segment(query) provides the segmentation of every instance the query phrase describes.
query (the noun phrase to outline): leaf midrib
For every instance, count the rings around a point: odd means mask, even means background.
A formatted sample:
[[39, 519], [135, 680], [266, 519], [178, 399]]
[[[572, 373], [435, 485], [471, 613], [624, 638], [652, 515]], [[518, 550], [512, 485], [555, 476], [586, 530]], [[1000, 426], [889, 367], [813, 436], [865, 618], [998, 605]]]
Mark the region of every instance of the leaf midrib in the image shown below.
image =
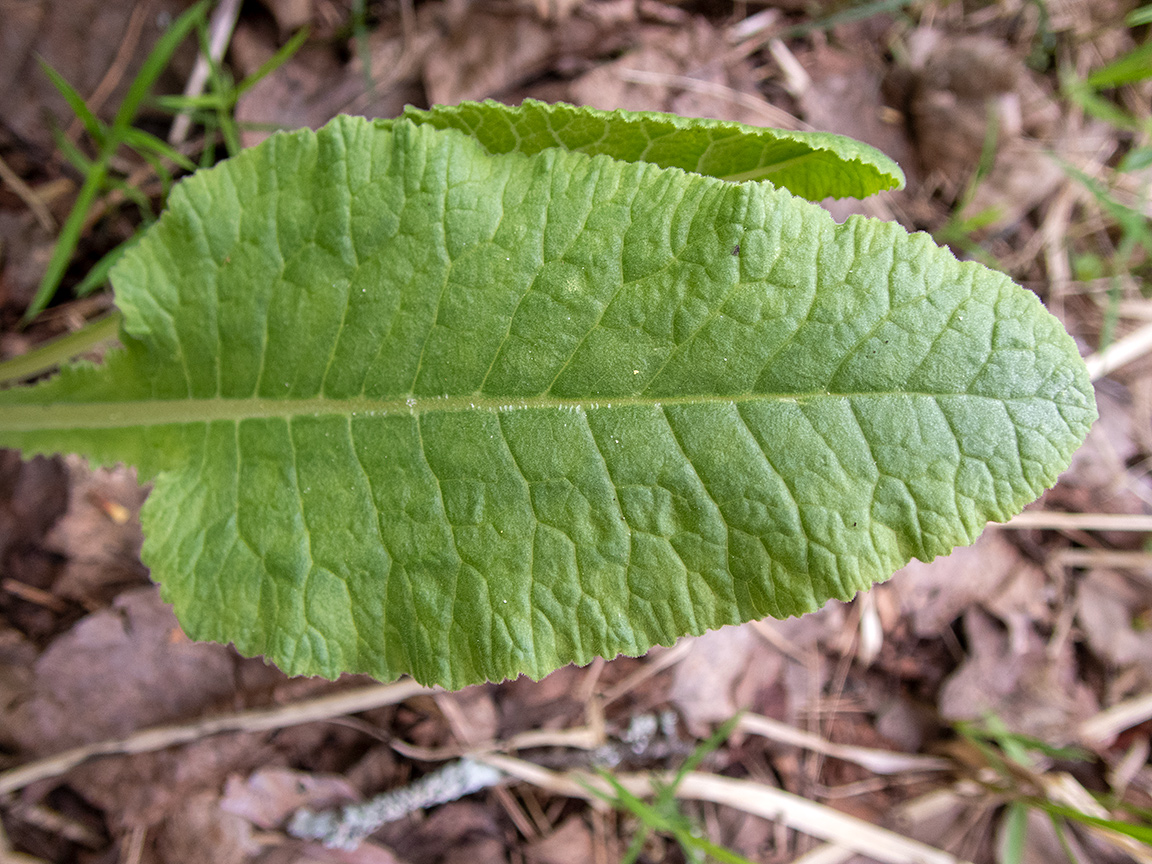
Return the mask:
[[239, 399], [219, 397], [5, 406], [0, 417], [0, 430], [18, 432], [49, 430], [130, 428], [201, 422], [333, 415], [354, 417], [419, 416], [427, 413], [482, 411], [495, 413], [527, 409], [562, 410], [576, 413], [626, 407], [663, 407], [685, 405], [732, 405], [760, 401], [802, 404], [821, 400], [878, 397], [925, 397], [933, 399], [959, 397], [1007, 402], [1016, 400], [962, 392], [938, 393], [902, 390], [849, 392], [751, 393], [733, 395], [697, 394], [663, 397], [647, 394], [618, 397], [567, 399], [544, 396], [520, 399], [479, 396], [410, 397], [382, 400], [363, 397], [340, 399], [317, 397], [305, 399], [278, 399], [259, 397]]

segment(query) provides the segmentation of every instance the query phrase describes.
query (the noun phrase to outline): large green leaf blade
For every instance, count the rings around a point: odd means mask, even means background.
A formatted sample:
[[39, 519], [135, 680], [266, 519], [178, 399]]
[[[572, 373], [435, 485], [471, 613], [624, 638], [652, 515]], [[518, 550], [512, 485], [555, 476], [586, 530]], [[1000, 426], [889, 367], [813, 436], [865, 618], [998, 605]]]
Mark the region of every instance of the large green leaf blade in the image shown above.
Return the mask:
[[[530, 155], [553, 148], [671, 167], [731, 181], [768, 181], [810, 201], [848, 197], [864, 198], [881, 191], [902, 188], [906, 179], [898, 165], [883, 153], [863, 143], [831, 133], [791, 131], [653, 112], [607, 112], [588, 107], [526, 99], [520, 106], [510, 106], [490, 100], [421, 109], [407, 106], [402, 119], [443, 129], [459, 129], [482, 144], [489, 152], [499, 154], [514, 152]], [[376, 120], [382, 128], [391, 128], [396, 120]]]
[[264, 653], [288, 672], [331, 675], [348, 670], [457, 686], [650, 647], [724, 624], [813, 610], [831, 597], [847, 598], [915, 557], [928, 559], [975, 538], [988, 520], [1007, 519], [1054, 481], [1096, 417], [1091, 387], [1071, 339], [1030, 293], [895, 226], [854, 217], [839, 227], [821, 210], [763, 184], [730, 184], [655, 166], [563, 151], [491, 156], [461, 133], [398, 122], [390, 132], [344, 117], [317, 133], [282, 135], [178, 186], [167, 213], [113, 274], [127, 347], [102, 369], [75, 368], [37, 388], [0, 392], [0, 444], [132, 460], [156, 481], [145, 509], [145, 559], [191, 636], [233, 642], [245, 653]]

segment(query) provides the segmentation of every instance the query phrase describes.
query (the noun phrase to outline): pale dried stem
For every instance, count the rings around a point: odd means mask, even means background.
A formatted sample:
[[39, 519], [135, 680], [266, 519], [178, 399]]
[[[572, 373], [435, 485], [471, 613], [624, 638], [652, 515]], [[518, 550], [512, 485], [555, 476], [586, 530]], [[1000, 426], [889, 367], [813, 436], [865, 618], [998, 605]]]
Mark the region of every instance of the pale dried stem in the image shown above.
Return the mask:
[[1121, 550], [1076, 548], [1060, 550], [1053, 554], [1049, 560], [1056, 566], [1084, 568], [1105, 568], [1138, 571], [1152, 571], [1152, 552]]
[[1104, 351], [1092, 355], [1085, 359], [1091, 380], [1095, 381], [1106, 376], [1117, 369], [1144, 356], [1152, 349], [1152, 324], [1148, 324], [1109, 345]]
[[1129, 514], [1075, 513], [1058, 511], [1030, 510], [1019, 514], [1006, 523], [992, 523], [1001, 528], [1054, 530], [1121, 531], [1131, 531], [1144, 532], [1152, 531], [1152, 515]]
[[679, 662], [691, 651], [693, 643], [691, 639], [683, 639], [673, 647], [655, 657], [649, 657], [643, 667], [606, 692], [603, 697], [601, 707], [605, 706], [625, 695], [653, 676]]
[[[196, 61], [185, 87], [183, 95], [187, 97], [195, 97], [202, 94], [209, 77], [212, 63], [219, 63], [230, 40], [238, 19], [240, 8], [240, 0], [221, 0], [212, 15], [209, 25], [209, 53], [212, 61], [202, 53], [198, 54]], [[190, 112], [183, 112], [177, 116], [173, 122], [167, 141], [174, 146], [184, 142], [191, 128], [192, 118]]]
[[408, 758], [426, 762], [436, 762], [489, 752], [499, 752], [550, 747], [559, 747], [590, 751], [596, 749], [604, 744], [603, 730], [589, 726], [558, 730], [530, 730], [500, 741], [481, 742], [473, 746], [452, 746], [432, 748], [421, 747], [398, 739], [392, 739], [389, 744], [395, 751]]
[[[750, 781], [717, 776], [699, 772], [688, 772], [676, 788], [676, 796], [681, 799], [703, 801], [719, 804], [786, 825], [793, 830], [828, 841], [886, 864], [967, 864], [956, 857], [944, 851], [790, 793]], [[521, 760], [495, 754], [476, 757], [515, 778], [557, 794], [593, 801], [601, 800], [594, 790], [613, 798], [613, 790], [602, 777], [578, 772], [561, 774]], [[656, 792], [654, 782], [670, 783], [673, 777], [653, 774], [622, 774], [615, 778], [630, 792], [638, 796], [651, 796]]]
[[1079, 740], [1089, 747], [1109, 747], [1119, 733], [1152, 719], [1152, 693], [1145, 693], [1118, 703], [1100, 712], [1082, 723], [1078, 731]]
[[814, 734], [762, 715], [746, 714], [741, 717], [737, 728], [745, 732], [758, 735], [777, 742], [807, 749], [831, 757], [859, 765], [874, 773], [887, 775], [906, 772], [927, 771], [947, 771], [956, 766], [946, 758], [896, 752], [864, 747], [836, 744]]

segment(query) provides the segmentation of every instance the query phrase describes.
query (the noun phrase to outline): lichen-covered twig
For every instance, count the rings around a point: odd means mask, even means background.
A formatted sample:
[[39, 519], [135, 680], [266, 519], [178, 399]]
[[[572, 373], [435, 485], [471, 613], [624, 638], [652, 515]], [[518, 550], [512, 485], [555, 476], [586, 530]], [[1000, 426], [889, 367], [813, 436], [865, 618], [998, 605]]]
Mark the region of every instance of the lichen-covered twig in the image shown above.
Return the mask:
[[496, 768], [465, 758], [423, 777], [406, 787], [388, 792], [362, 804], [347, 805], [339, 809], [318, 812], [302, 809], [294, 815], [288, 827], [288, 832], [297, 838], [319, 840], [327, 847], [350, 850], [383, 825], [420, 809], [452, 801], [498, 783], [505, 775]]

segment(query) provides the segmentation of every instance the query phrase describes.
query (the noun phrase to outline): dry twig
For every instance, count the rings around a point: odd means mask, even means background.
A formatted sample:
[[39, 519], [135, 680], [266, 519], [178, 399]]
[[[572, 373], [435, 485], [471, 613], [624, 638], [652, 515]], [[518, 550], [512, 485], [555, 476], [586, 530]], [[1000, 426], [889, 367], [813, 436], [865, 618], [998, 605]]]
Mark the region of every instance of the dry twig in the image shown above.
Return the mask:
[[436, 692], [409, 679], [391, 684], [370, 686], [272, 709], [261, 709], [224, 716], [208, 718], [185, 724], [159, 727], [143, 730], [121, 739], [114, 739], [77, 747], [7, 771], [0, 775], [0, 795], [10, 793], [37, 781], [61, 775], [90, 758], [113, 755], [128, 755], [156, 751], [224, 732], [265, 731], [322, 720], [398, 703], [417, 695]]

